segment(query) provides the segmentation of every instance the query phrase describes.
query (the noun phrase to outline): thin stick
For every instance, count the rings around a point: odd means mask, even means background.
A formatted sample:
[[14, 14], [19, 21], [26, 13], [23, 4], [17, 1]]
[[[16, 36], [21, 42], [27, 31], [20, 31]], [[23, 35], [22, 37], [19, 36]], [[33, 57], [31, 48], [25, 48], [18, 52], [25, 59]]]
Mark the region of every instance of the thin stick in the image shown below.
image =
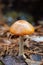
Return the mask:
[[36, 25], [35, 29], [38, 29], [43, 26], [41, 25], [37, 26]]
[[23, 53], [27, 53], [28, 55], [28, 53], [33, 54], [38, 54], [43, 56], [43, 53], [39, 53], [31, 51], [24, 50], [26, 51]]

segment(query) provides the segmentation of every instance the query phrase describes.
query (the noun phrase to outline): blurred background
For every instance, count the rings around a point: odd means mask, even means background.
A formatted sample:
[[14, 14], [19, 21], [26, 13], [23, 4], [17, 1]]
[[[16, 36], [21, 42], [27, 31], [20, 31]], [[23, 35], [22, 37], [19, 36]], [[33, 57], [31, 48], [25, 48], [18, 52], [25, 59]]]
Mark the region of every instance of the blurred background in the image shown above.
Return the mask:
[[43, 1], [41, 0], [0, 0], [0, 20], [2, 16], [3, 17], [4, 15], [4, 18], [7, 18], [7, 21], [11, 22], [15, 20], [22, 19], [26, 20], [33, 24], [33, 25], [37, 25], [42, 24], [43, 26]]

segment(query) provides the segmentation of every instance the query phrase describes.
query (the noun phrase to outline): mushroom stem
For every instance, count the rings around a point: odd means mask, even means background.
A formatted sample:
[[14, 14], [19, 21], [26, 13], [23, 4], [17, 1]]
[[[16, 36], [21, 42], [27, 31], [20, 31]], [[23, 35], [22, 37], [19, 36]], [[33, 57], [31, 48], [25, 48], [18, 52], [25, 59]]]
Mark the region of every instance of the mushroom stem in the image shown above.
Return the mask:
[[24, 45], [23, 40], [23, 36], [20, 36], [19, 45], [19, 56], [24, 55]]

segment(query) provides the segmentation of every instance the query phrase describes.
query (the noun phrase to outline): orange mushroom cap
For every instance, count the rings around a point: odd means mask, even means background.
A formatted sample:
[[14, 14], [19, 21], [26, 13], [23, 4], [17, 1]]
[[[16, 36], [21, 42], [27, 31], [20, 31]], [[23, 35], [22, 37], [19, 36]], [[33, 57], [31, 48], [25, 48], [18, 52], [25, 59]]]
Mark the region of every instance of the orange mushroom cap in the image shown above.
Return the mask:
[[15, 22], [10, 28], [10, 32], [15, 35], [22, 36], [22, 35], [26, 35], [34, 33], [34, 28], [31, 24], [24, 20], [19, 20]]

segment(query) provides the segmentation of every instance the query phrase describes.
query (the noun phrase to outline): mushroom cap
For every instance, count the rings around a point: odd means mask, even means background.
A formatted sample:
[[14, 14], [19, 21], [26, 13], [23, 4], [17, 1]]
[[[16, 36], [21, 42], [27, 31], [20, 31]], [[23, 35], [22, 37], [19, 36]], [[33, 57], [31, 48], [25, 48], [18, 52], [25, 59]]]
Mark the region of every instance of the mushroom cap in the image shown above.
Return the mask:
[[27, 35], [34, 33], [34, 28], [31, 24], [24, 20], [19, 20], [12, 24], [11, 28], [10, 26], [10, 31], [12, 34], [20, 36]]

